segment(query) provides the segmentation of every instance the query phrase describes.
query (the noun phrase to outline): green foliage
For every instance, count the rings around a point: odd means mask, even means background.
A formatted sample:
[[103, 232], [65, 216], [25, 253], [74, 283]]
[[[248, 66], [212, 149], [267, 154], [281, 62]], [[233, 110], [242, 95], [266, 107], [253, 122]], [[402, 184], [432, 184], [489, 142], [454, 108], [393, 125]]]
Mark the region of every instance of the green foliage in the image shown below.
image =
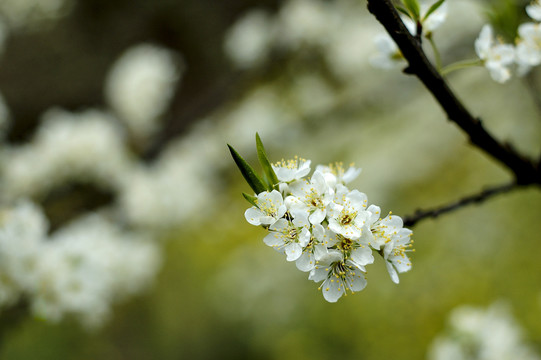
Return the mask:
[[241, 172], [243, 176], [247, 182], [257, 195], [258, 194], [267, 190], [267, 186], [264, 185], [263, 181], [260, 176], [258, 176], [254, 170], [240, 155], [232, 146], [228, 145], [229, 149], [234, 160], [237, 166]]
[[513, 42], [517, 35], [517, 29], [520, 23], [525, 20], [523, 19], [524, 9], [524, 4], [515, 0], [498, 0], [494, 1], [487, 1], [486, 7], [489, 9], [484, 13], [494, 28], [496, 33], [504, 38], [508, 42]]
[[419, 21], [420, 17], [420, 8], [419, 4], [417, 0], [403, 0], [404, 4], [406, 9], [407, 9], [410, 14], [410, 16], [415, 22]]
[[[256, 148], [259, 162], [263, 170], [263, 176], [258, 175], [255, 171], [233, 147], [228, 144], [229, 149], [234, 160], [237, 166], [241, 172], [244, 178], [256, 194], [266, 191], [271, 191], [276, 188], [279, 181], [272, 167], [261, 139], [258, 133], [256, 133]], [[256, 197], [243, 193], [244, 198], [253, 205], [257, 206], [255, 201]]]
[[264, 147], [260, 137], [258, 133], [256, 133], [256, 143], [258, 158], [261, 165], [263, 169], [265, 177], [269, 190], [272, 190], [278, 182], [278, 179], [274, 171], [268, 158]]
[[242, 194], [245, 199], [252, 205], [257, 207], [257, 202], [256, 204], [257, 197], [253, 196], [243, 192]]
[[423, 17], [422, 21], [424, 21], [435, 11], [443, 4], [445, 0], [439, 0], [431, 6], [427, 12]]

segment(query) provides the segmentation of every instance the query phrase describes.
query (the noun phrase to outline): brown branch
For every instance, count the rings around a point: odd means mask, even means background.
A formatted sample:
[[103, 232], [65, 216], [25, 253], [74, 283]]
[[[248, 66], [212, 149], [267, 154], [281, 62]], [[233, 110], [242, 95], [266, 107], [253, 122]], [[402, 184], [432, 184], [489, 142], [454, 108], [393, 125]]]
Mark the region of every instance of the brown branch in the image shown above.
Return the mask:
[[482, 202], [496, 195], [508, 192], [520, 186], [514, 182], [505, 184], [486, 189], [477, 194], [471, 195], [458, 200], [452, 203], [430, 209], [420, 210], [416, 210], [414, 214], [404, 217], [404, 225], [408, 227], [415, 225], [418, 221], [429, 218], [435, 218], [445, 213], [450, 212], [467, 205]]
[[409, 74], [413, 74], [417, 76], [438, 102], [446, 114], [449, 120], [457, 124], [468, 136], [471, 143], [481, 149], [491, 157], [509, 169], [514, 175], [517, 184], [523, 185], [530, 184], [541, 184], [541, 172], [537, 164], [517, 152], [508, 144], [502, 143], [495, 139], [483, 126], [480, 119], [473, 116], [451, 90], [443, 78], [429, 61], [419, 43], [408, 31], [390, 0], [368, 0], [368, 9], [385, 28], [398, 46], [409, 65], [404, 71]]

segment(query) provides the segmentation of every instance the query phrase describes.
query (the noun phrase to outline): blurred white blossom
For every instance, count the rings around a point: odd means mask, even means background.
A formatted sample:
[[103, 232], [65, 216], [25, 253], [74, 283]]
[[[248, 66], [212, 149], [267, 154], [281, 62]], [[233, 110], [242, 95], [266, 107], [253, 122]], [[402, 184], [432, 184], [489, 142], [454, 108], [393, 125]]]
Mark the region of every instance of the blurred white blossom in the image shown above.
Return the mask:
[[519, 67], [518, 70], [521, 75], [529, 71], [531, 67], [541, 64], [541, 24], [528, 22], [518, 26], [518, 34], [519, 36], [517, 40], [516, 51], [516, 61]]
[[283, 47], [295, 49], [303, 45], [323, 45], [327, 43], [334, 24], [336, 20], [332, 17], [335, 7], [327, 2], [316, 0], [289, 0], [281, 7], [279, 15], [278, 22], [279, 35], [277, 40]]
[[154, 278], [160, 263], [160, 255], [156, 244], [149, 238], [141, 233], [126, 232], [117, 225], [100, 215], [88, 215], [79, 219], [58, 231], [52, 236], [47, 235], [48, 223], [41, 210], [35, 205], [27, 201], [20, 201], [11, 209], [4, 209], [1, 217], [0, 236], [0, 305], [4, 306], [12, 304], [21, 296], [25, 296], [36, 316], [55, 322], [61, 320], [67, 315], [76, 316], [85, 326], [94, 327], [103, 324], [110, 312], [112, 304], [124, 298], [138, 293], [147, 287]]
[[446, 331], [435, 339], [429, 348], [428, 355], [428, 360], [509, 360], [513, 359], [530, 360], [536, 360], [541, 359], [524, 340], [522, 334], [522, 330], [510, 312], [508, 305], [502, 302], [496, 302], [486, 309], [469, 306], [464, 306], [454, 309], [449, 316], [448, 327]]
[[227, 55], [236, 65], [242, 68], [250, 68], [261, 64], [266, 58], [269, 52], [272, 47], [272, 43], [275, 39], [275, 23], [269, 14], [263, 10], [251, 10], [238, 20], [235, 23], [227, 32], [224, 43], [224, 48]]
[[131, 161], [125, 146], [123, 134], [115, 120], [111, 115], [97, 110], [88, 110], [77, 114], [58, 109], [53, 109], [46, 112], [43, 116], [42, 123], [32, 141], [26, 145], [5, 149], [4, 154], [3, 171], [6, 195], [12, 198], [28, 195], [42, 194], [56, 186], [70, 180], [86, 182], [92, 182], [107, 188], [114, 188], [120, 185], [122, 179], [131, 165]]
[[534, 0], [530, 5], [526, 6], [526, 11], [529, 16], [533, 19], [537, 21], [541, 21], [541, 2], [538, 0]]
[[108, 101], [115, 113], [126, 125], [137, 140], [145, 140], [156, 132], [159, 128], [159, 117], [165, 112], [171, 101], [177, 83], [182, 73], [182, 64], [178, 55], [167, 49], [152, 44], [140, 44], [126, 50], [109, 71], [105, 86], [105, 93]]
[[388, 34], [380, 33], [374, 37], [374, 43], [378, 52], [370, 57], [370, 62], [374, 67], [386, 69], [390, 69], [405, 65], [405, 60], [403, 56], [398, 47], [394, 41]]
[[31, 27], [44, 21], [57, 19], [63, 15], [68, 11], [71, 4], [71, 0], [2, 0], [0, 3], [0, 13], [10, 26], [15, 28], [26, 27]]
[[490, 25], [486, 24], [483, 27], [475, 43], [475, 51], [489, 72], [491, 76], [496, 82], [503, 83], [509, 80], [511, 76], [510, 66], [514, 63], [515, 57], [515, 51], [513, 46], [496, 42], [493, 35], [493, 31]]

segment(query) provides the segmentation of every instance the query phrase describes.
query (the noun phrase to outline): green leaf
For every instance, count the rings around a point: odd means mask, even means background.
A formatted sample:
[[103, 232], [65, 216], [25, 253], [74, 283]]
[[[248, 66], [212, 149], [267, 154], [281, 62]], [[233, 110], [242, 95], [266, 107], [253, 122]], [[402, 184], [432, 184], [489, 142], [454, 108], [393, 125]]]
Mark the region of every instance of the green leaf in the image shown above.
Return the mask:
[[258, 197], [253, 196], [243, 192], [242, 194], [245, 199], [251, 204], [256, 207], [258, 207], [256, 202], [257, 198]]
[[243, 159], [233, 147], [228, 144], [229, 149], [234, 160], [237, 166], [241, 172], [243, 176], [247, 182], [257, 195], [258, 194], [267, 190], [267, 188], [264, 184], [260, 177], [256, 174], [252, 167]]
[[401, 6], [397, 5], [396, 4], [396, 9], [400, 12], [406, 16], [411, 19], [412, 18], [411, 15], [408, 10]]
[[420, 16], [420, 8], [418, 3], [417, 0], [403, 0], [404, 3], [406, 8], [408, 9], [412, 16], [413, 20], [417, 22], [419, 20]]
[[424, 21], [435, 11], [443, 4], [445, 0], [440, 0], [438, 1], [432, 5], [424, 16], [422, 20], [423, 21]]
[[268, 185], [267, 190], [272, 191], [275, 185], [279, 182], [277, 177], [269, 161], [265, 150], [262, 142], [258, 133], [256, 133], [256, 144], [259, 161], [263, 169]]

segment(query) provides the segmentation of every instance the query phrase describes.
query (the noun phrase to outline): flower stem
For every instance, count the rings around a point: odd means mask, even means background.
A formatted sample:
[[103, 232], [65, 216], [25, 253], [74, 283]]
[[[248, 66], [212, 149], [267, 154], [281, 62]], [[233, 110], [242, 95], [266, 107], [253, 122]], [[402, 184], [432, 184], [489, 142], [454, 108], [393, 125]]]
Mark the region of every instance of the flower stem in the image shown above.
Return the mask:
[[446, 75], [453, 71], [458, 70], [469, 67], [476, 66], [482, 66], [483, 62], [481, 59], [471, 59], [469, 60], [465, 60], [456, 62], [448, 65], [441, 69], [440, 73], [442, 74], [440, 75]]

